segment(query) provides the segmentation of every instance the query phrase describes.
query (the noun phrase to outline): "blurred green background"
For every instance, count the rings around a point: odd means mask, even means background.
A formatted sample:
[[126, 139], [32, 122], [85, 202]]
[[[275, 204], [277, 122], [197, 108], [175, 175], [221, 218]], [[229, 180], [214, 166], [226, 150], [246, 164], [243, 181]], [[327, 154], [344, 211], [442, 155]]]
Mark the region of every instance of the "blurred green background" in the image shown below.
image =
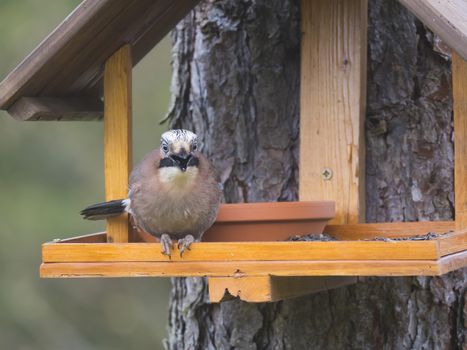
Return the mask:
[[[104, 200], [103, 159], [103, 131], [101, 122], [16, 122], [4, 112], [0, 112], [0, 322], [0, 349], [162, 349], [162, 340], [165, 335], [169, 289], [169, 280], [156, 278], [40, 280], [38, 275], [41, 243], [57, 238], [63, 238], [104, 230], [104, 223], [86, 222], [77, 214], [85, 205]], [[80, 0], [0, 0], [0, 75], [2, 79], [78, 4]], [[169, 99], [170, 69], [170, 40], [166, 37], [134, 70], [133, 98], [134, 114], [133, 140], [134, 144], [134, 160], [138, 161], [148, 151], [158, 145], [161, 132], [165, 127], [158, 124], [166, 112]]]

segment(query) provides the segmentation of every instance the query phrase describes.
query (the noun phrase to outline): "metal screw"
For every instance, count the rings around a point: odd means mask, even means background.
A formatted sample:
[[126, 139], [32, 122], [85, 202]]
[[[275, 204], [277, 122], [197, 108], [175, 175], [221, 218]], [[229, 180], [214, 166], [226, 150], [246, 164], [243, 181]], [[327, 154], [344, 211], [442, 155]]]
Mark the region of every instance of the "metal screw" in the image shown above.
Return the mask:
[[328, 168], [324, 168], [321, 173], [322, 179], [326, 181], [332, 180], [331, 179], [333, 175], [332, 169]]

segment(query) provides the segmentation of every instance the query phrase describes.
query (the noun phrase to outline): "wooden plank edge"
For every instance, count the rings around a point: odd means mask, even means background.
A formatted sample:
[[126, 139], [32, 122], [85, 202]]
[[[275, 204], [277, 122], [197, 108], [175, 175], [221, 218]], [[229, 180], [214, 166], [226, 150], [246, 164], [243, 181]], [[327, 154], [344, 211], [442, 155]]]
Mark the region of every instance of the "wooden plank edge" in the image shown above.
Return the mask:
[[440, 271], [439, 275], [442, 275], [455, 270], [462, 268], [467, 267], [467, 251], [464, 250], [464, 251], [446, 256], [441, 258], [438, 263]]
[[48, 278], [108, 277], [231, 277], [272, 275], [277, 276], [435, 276], [465, 265], [467, 252], [462, 252], [460, 257], [448, 260], [443, 260], [441, 266], [438, 261], [426, 260], [383, 260], [373, 261], [369, 260], [355, 261], [297, 261], [221, 262], [186, 262], [182, 263], [166, 262], [119, 262], [111, 263], [107, 262], [93, 263], [42, 263], [40, 269], [40, 276]]
[[42, 246], [49, 245], [51, 245], [59, 243], [61, 244], [66, 243], [88, 243], [92, 244], [97, 243], [106, 243], [107, 241], [107, 233], [105, 232], [98, 232], [100, 233], [95, 233], [77, 236], [63, 239], [54, 239], [53, 241], [44, 243], [43, 244]]
[[22, 97], [8, 109], [8, 113], [15, 119], [21, 121], [83, 121], [98, 120], [103, 118], [104, 108], [103, 103], [99, 98], [85, 97], [52, 98], [46, 97]]
[[324, 230], [324, 232], [340, 240], [348, 240], [371, 239], [378, 237], [392, 238], [416, 236], [426, 234], [430, 232], [439, 234], [443, 234], [455, 230], [455, 221], [426, 221], [424, 222], [402, 222], [380, 223], [351, 224], [337, 225], [327, 225]]
[[227, 243], [223, 242], [201, 243], [193, 243], [190, 250], [185, 252], [181, 258], [177, 247], [170, 258], [162, 254], [160, 244], [156, 243], [60, 243], [47, 243], [42, 246], [42, 252], [43, 262], [136, 262], [160, 262], [247, 261], [274, 261], [327, 260], [331, 261], [348, 260], [436, 260], [440, 257], [438, 245], [434, 239], [426, 241], [406, 241], [384, 242], [377, 241], [333, 242], [245, 242]]
[[439, 253], [441, 257], [466, 250], [467, 250], [467, 229], [465, 230], [459, 231], [444, 235], [436, 239], [439, 249]]

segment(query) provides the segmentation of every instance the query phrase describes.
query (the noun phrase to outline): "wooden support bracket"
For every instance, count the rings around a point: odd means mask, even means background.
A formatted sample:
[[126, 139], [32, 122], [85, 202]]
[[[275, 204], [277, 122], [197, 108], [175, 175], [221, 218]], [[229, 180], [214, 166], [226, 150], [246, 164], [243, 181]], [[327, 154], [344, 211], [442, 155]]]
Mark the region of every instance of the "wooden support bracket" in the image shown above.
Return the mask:
[[60, 120], [83, 121], [101, 119], [103, 116], [103, 104], [100, 99], [89, 97], [50, 98], [46, 97], [22, 97], [10, 108], [8, 109], [8, 113], [17, 120], [24, 121], [41, 121]]
[[[367, 4], [367, 0], [353, 0], [349, 1], [333, 0], [301, 0], [301, 23], [302, 29], [301, 62], [300, 163], [299, 200], [332, 200], [336, 202], [336, 218], [330, 222], [336, 224], [355, 224], [364, 220], [364, 163], [363, 120], [365, 112], [366, 90]], [[245, 300], [253, 301], [251, 295], [266, 301], [306, 294], [326, 289], [334, 288], [356, 282], [356, 277], [326, 277], [302, 278], [296, 277], [275, 279], [262, 277], [261, 289], [253, 288], [258, 282], [240, 281], [230, 279], [216, 280], [232, 287], [236, 296], [235, 288], [240, 282]], [[220, 293], [225, 294], [219, 286], [214, 293], [217, 298]]]
[[244, 301], [251, 302], [272, 302], [327, 290], [355, 283], [355, 277], [337, 277], [333, 276], [325, 277], [290, 277], [268, 276], [249, 276], [247, 277], [208, 277], [210, 302], [217, 302], [226, 301], [237, 297]]
[[[111, 200], [127, 198], [128, 194], [128, 180], [132, 165], [131, 131], [132, 109], [132, 66], [131, 49], [129, 45], [125, 45], [112, 55], [105, 64], [104, 77], [104, 151], [106, 200]], [[129, 224], [127, 215], [122, 215], [107, 220], [107, 234], [108, 242], [128, 242], [129, 231]]]

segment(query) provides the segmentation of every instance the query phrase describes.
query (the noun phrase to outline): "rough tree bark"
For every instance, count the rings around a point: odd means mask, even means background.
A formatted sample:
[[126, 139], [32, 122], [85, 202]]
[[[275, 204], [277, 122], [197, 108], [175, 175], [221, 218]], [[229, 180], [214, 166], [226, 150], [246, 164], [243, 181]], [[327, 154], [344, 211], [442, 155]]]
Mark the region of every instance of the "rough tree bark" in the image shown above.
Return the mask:
[[[223, 0], [202, 2], [173, 32], [173, 102], [170, 114], [172, 126], [193, 129], [203, 140], [203, 149], [221, 172], [225, 187], [225, 198], [227, 202], [293, 200], [297, 199], [297, 168], [299, 125], [299, 3], [292, 0]], [[249, 304], [236, 300], [213, 305], [208, 302], [206, 285], [204, 279], [173, 279], [168, 336], [165, 344], [168, 349], [457, 349], [463, 348], [467, 307], [465, 301], [465, 283], [467, 270], [463, 269], [440, 278], [373, 278], [345, 288], [271, 304]], [[366, 127], [367, 149], [367, 221], [401, 221], [453, 219], [453, 159], [450, 61], [437, 39], [396, 1], [370, 0], [369, 17], [368, 105]]]

